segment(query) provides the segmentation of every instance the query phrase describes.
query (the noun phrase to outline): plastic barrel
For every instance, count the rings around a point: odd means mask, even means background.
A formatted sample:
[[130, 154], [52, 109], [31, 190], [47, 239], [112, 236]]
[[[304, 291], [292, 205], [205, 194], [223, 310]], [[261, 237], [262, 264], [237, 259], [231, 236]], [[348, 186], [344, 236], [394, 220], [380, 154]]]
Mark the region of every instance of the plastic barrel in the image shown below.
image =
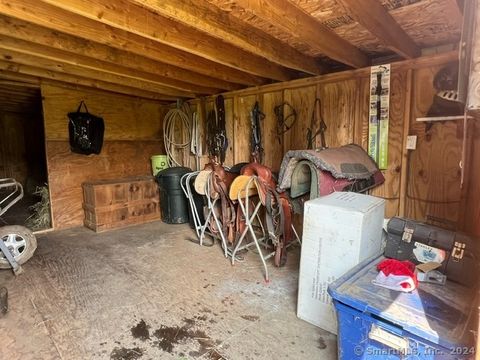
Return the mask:
[[191, 169], [184, 167], [172, 167], [174, 168], [169, 168], [159, 171], [156, 178], [159, 188], [161, 212], [162, 221], [171, 224], [180, 224], [189, 222], [189, 213], [188, 202], [182, 189], [180, 181], [183, 175], [192, 171]]
[[168, 162], [167, 155], [153, 155], [151, 158], [151, 163], [153, 176], [156, 176], [158, 173], [160, 171], [168, 168]]

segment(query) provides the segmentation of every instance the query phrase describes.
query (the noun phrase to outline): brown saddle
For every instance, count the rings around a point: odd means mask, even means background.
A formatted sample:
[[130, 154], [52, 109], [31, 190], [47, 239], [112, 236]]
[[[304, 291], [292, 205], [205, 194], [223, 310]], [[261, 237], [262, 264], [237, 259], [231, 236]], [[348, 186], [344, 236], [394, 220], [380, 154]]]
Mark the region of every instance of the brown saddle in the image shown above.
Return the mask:
[[[229, 195], [229, 190], [230, 186], [237, 175], [237, 174], [226, 170], [221, 164], [210, 163], [205, 166], [205, 170], [211, 170], [211, 197], [214, 198], [220, 196], [220, 206], [219, 213], [221, 221], [222, 229], [223, 234], [227, 234], [227, 240], [232, 244], [235, 240], [235, 236], [236, 206], [230, 198]], [[211, 232], [219, 232], [213, 220], [209, 225]]]
[[[292, 239], [292, 211], [289, 200], [285, 193], [278, 193], [276, 189], [277, 184], [272, 175], [271, 169], [263, 165], [256, 163], [251, 163], [244, 166], [241, 171], [241, 175], [250, 177], [255, 175], [257, 179], [256, 185], [259, 198], [266, 210], [266, 216], [265, 220], [269, 238], [275, 249], [275, 266], [283, 266], [286, 262], [286, 247]], [[237, 222], [237, 232], [246, 225]]]

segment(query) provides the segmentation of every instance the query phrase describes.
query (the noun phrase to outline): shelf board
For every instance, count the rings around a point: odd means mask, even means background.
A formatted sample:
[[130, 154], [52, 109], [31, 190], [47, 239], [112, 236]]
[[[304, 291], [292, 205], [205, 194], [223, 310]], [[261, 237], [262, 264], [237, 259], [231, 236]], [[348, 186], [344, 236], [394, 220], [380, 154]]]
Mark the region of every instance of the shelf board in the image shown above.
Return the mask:
[[[464, 119], [464, 115], [460, 115], [458, 116], [448, 116], [428, 117], [422, 117], [416, 118], [416, 121], [423, 122], [445, 121], [452, 121]], [[473, 117], [471, 116], [467, 116], [467, 119], [473, 119]]]

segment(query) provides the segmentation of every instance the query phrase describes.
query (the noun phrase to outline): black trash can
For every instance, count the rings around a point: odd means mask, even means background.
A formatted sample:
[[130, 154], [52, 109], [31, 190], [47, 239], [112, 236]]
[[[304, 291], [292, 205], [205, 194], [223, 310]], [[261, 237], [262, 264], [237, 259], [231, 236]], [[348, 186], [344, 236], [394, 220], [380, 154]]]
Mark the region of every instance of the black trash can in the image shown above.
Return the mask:
[[161, 171], [157, 173], [156, 178], [159, 188], [161, 212], [162, 221], [171, 224], [180, 224], [189, 222], [189, 215], [188, 202], [182, 189], [180, 181], [182, 176], [192, 171], [191, 169], [184, 167], [173, 167]]

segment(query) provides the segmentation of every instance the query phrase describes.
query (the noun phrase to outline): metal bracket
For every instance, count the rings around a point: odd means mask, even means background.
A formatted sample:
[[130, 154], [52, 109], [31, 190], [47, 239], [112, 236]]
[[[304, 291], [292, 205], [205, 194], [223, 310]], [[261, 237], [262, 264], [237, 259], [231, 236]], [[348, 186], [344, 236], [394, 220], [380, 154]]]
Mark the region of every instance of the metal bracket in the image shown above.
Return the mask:
[[23, 271], [22, 267], [17, 263], [12, 254], [1, 238], [0, 240], [0, 250], [4, 255], [11, 266], [15, 275], [20, 275]]

